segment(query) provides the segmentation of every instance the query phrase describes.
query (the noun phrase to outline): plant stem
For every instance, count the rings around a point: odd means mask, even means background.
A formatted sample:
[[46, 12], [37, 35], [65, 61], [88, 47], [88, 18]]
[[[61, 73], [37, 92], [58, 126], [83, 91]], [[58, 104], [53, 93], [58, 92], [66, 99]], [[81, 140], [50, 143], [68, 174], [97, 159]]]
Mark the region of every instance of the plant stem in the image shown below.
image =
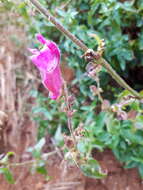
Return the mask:
[[67, 113], [68, 127], [72, 137], [75, 147], [76, 147], [76, 143], [77, 145], [76, 140], [76, 139], [73, 132], [72, 121], [72, 116], [69, 116], [69, 114], [73, 112], [72, 111], [69, 101], [69, 98], [67, 86], [66, 82], [63, 80], [64, 88], [64, 94], [66, 107], [67, 111], [66, 109]]
[[[55, 27], [63, 33], [69, 38], [78, 46], [85, 52], [89, 49], [85, 44], [72, 34], [69, 30], [65, 29], [65, 27], [57, 21], [55, 17], [51, 15], [49, 11], [42, 6], [41, 5], [38, 1], [39, 0], [30, 0], [31, 3], [43, 14], [47, 17], [49, 21], [55, 25]], [[101, 58], [102, 59], [96, 60], [97, 65], [98, 64], [99, 64], [103, 65], [106, 69], [107, 71], [116, 82], [122, 87], [130, 92], [131, 94], [140, 99], [142, 99], [143, 97], [137, 92], [128, 85], [116, 72], [105, 59]]]
[[63, 25], [59, 23], [54, 16], [52, 16], [50, 12], [42, 6], [41, 5], [37, 0], [30, 0], [33, 5], [35, 5], [36, 8], [43, 14], [47, 17], [49, 21], [55, 25], [55, 27], [67, 36], [78, 46], [84, 51], [86, 52], [88, 49], [88, 47], [73, 35], [69, 30], [65, 29], [65, 27], [61, 26]]
[[[28, 160], [28, 161], [17, 163], [12, 163], [5, 165], [8, 167], [14, 167], [19, 166], [23, 166], [36, 163], [38, 161], [36, 160]], [[53, 151], [53, 152], [46, 153], [45, 152], [44, 157], [49, 157], [55, 154], [57, 154], [57, 151]]]
[[122, 87], [130, 92], [131, 94], [140, 99], [142, 99], [143, 97], [141, 97], [141, 95], [127, 84], [116, 72], [111, 66], [105, 59], [101, 58], [99, 61], [99, 64], [103, 65], [107, 70], [108, 72], [115, 81]]

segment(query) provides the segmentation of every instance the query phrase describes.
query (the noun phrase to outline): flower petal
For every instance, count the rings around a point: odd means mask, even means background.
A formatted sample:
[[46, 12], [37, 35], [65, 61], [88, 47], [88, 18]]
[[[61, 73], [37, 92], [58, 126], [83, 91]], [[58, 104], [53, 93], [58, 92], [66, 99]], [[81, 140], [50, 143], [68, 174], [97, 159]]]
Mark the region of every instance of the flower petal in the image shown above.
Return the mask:
[[36, 65], [39, 70], [42, 71], [42, 70], [46, 72], [52, 72], [60, 62], [60, 58], [59, 58], [56, 56], [48, 49], [43, 51], [41, 50], [39, 54], [40, 55], [35, 55], [31, 56], [31, 58], [32, 62]]
[[41, 34], [37, 34], [36, 36], [37, 38], [44, 46], [41, 50], [35, 49], [30, 49], [29, 47], [29, 51], [31, 51], [33, 55], [30, 57], [32, 61], [40, 71], [42, 79], [42, 81], [45, 87], [49, 90], [49, 94], [50, 98], [55, 100], [61, 95], [62, 83], [62, 78], [60, 68], [60, 51], [57, 45], [53, 42], [45, 39]]
[[62, 81], [61, 73], [60, 68], [58, 65], [55, 70], [53, 72], [49, 73], [42, 72], [41, 74], [43, 83], [46, 88], [50, 91], [50, 94], [49, 95], [51, 99], [56, 99], [61, 95]]
[[54, 55], [60, 58], [60, 51], [57, 45], [56, 44], [56, 43], [49, 41], [51, 42], [47, 45], [53, 54], [56, 54]]
[[37, 40], [43, 44], [45, 44], [49, 41], [47, 40], [40, 34], [36, 34], [36, 36]]

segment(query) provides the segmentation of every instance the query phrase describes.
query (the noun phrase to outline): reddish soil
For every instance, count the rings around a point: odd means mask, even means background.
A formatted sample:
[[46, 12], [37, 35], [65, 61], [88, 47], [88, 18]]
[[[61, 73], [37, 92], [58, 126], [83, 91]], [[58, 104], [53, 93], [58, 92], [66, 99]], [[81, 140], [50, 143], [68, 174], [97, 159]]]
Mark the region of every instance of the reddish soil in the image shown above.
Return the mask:
[[34, 175], [30, 174], [29, 170], [25, 168], [20, 168], [16, 170], [15, 171], [16, 184], [12, 185], [8, 184], [4, 179], [2, 180], [1, 178], [0, 186], [0, 190], [141, 190], [143, 189], [143, 185], [141, 180], [136, 169], [123, 169], [120, 163], [118, 162], [110, 151], [106, 150], [106, 151], [102, 153], [98, 153], [94, 156], [100, 161], [103, 169], [108, 173], [107, 177], [101, 180], [92, 179], [87, 177], [83, 176], [77, 167], [69, 168], [68, 167], [64, 161], [61, 162], [59, 158], [54, 156], [49, 162], [48, 171], [49, 175], [51, 176], [51, 180], [47, 181], [40, 175], [36, 174]]

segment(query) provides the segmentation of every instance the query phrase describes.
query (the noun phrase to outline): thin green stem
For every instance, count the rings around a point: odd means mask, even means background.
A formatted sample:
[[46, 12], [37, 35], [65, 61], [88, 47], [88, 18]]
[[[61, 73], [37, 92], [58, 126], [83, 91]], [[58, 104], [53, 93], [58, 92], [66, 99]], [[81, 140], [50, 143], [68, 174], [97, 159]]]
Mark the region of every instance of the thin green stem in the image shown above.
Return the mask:
[[101, 58], [99, 61], [99, 64], [103, 65], [107, 70], [109, 74], [110, 72], [111, 77], [122, 87], [130, 92], [131, 94], [140, 99], [142, 99], [143, 97], [141, 97], [141, 95], [127, 84], [117, 73], [105, 59]]
[[[8, 167], [13, 167], [22, 166], [29, 165], [33, 164], [37, 162], [36, 158], [35, 160], [29, 160], [24, 162], [16, 163], [12, 163], [8, 164], [10, 163], [6, 164], [4, 164]], [[46, 153], [42, 156], [47, 158], [55, 154], [57, 154], [57, 151], [53, 151], [53, 152]]]
[[[61, 24], [59, 23], [55, 17], [51, 15], [49, 11], [42, 6], [41, 5], [38, 1], [39, 0], [30, 0], [30, 1], [41, 13], [47, 17], [49, 21], [55, 25], [55, 27], [63, 33], [69, 38], [79, 47], [85, 52], [89, 49], [85, 44], [76, 37], [68, 30]], [[98, 64], [99, 64], [103, 65], [106, 69], [107, 71], [116, 82], [122, 87], [130, 92], [131, 94], [140, 99], [142, 99], [143, 97], [137, 92], [128, 85], [116, 72], [105, 59], [101, 58], [102, 59], [96, 60], [97, 65]]]

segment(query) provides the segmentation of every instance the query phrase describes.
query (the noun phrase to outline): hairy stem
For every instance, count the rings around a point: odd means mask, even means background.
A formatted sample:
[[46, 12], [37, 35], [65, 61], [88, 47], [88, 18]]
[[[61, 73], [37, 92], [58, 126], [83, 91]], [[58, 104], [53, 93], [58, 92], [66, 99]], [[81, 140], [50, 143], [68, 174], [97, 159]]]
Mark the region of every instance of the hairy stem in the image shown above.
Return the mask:
[[[55, 27], [63, 33], [69, 38], [79, 47], [85, 52], [89, 49], [87, 46], [71, 33], [69, 30], [65, 29], [65, 27], [57, 21], [55, 17], [51, 15], [49, 11], [42, 6], [41, 5], [38, 1], [39, 0], [30, 0], [31, 3], [43, 14], [47, 17], [49, 21], [55, 25]], [[129, 86], [116, 72], [105, 59], [101, 58], [102, 59], [96, 60], [97, 65], [98, 64], [99, 64], [103, 65], [106, 69], [107, 71], [111, 76], [120, 86], [129, 91], [130, 91], [131, 94], [140, 99], [143, 98], [141, 95]]]
[[72, 137], [75, 147], [76, 147], [76, 139], [73, 132], [72, 121], [72, 116], [68, 115], [73, 112], [72, 111], [69, 101], [69, 98], [67, 86], [66, 82], [63, 80], [64, 86], [64, 93], [65, 101], [67, 112], [68, 127]]

